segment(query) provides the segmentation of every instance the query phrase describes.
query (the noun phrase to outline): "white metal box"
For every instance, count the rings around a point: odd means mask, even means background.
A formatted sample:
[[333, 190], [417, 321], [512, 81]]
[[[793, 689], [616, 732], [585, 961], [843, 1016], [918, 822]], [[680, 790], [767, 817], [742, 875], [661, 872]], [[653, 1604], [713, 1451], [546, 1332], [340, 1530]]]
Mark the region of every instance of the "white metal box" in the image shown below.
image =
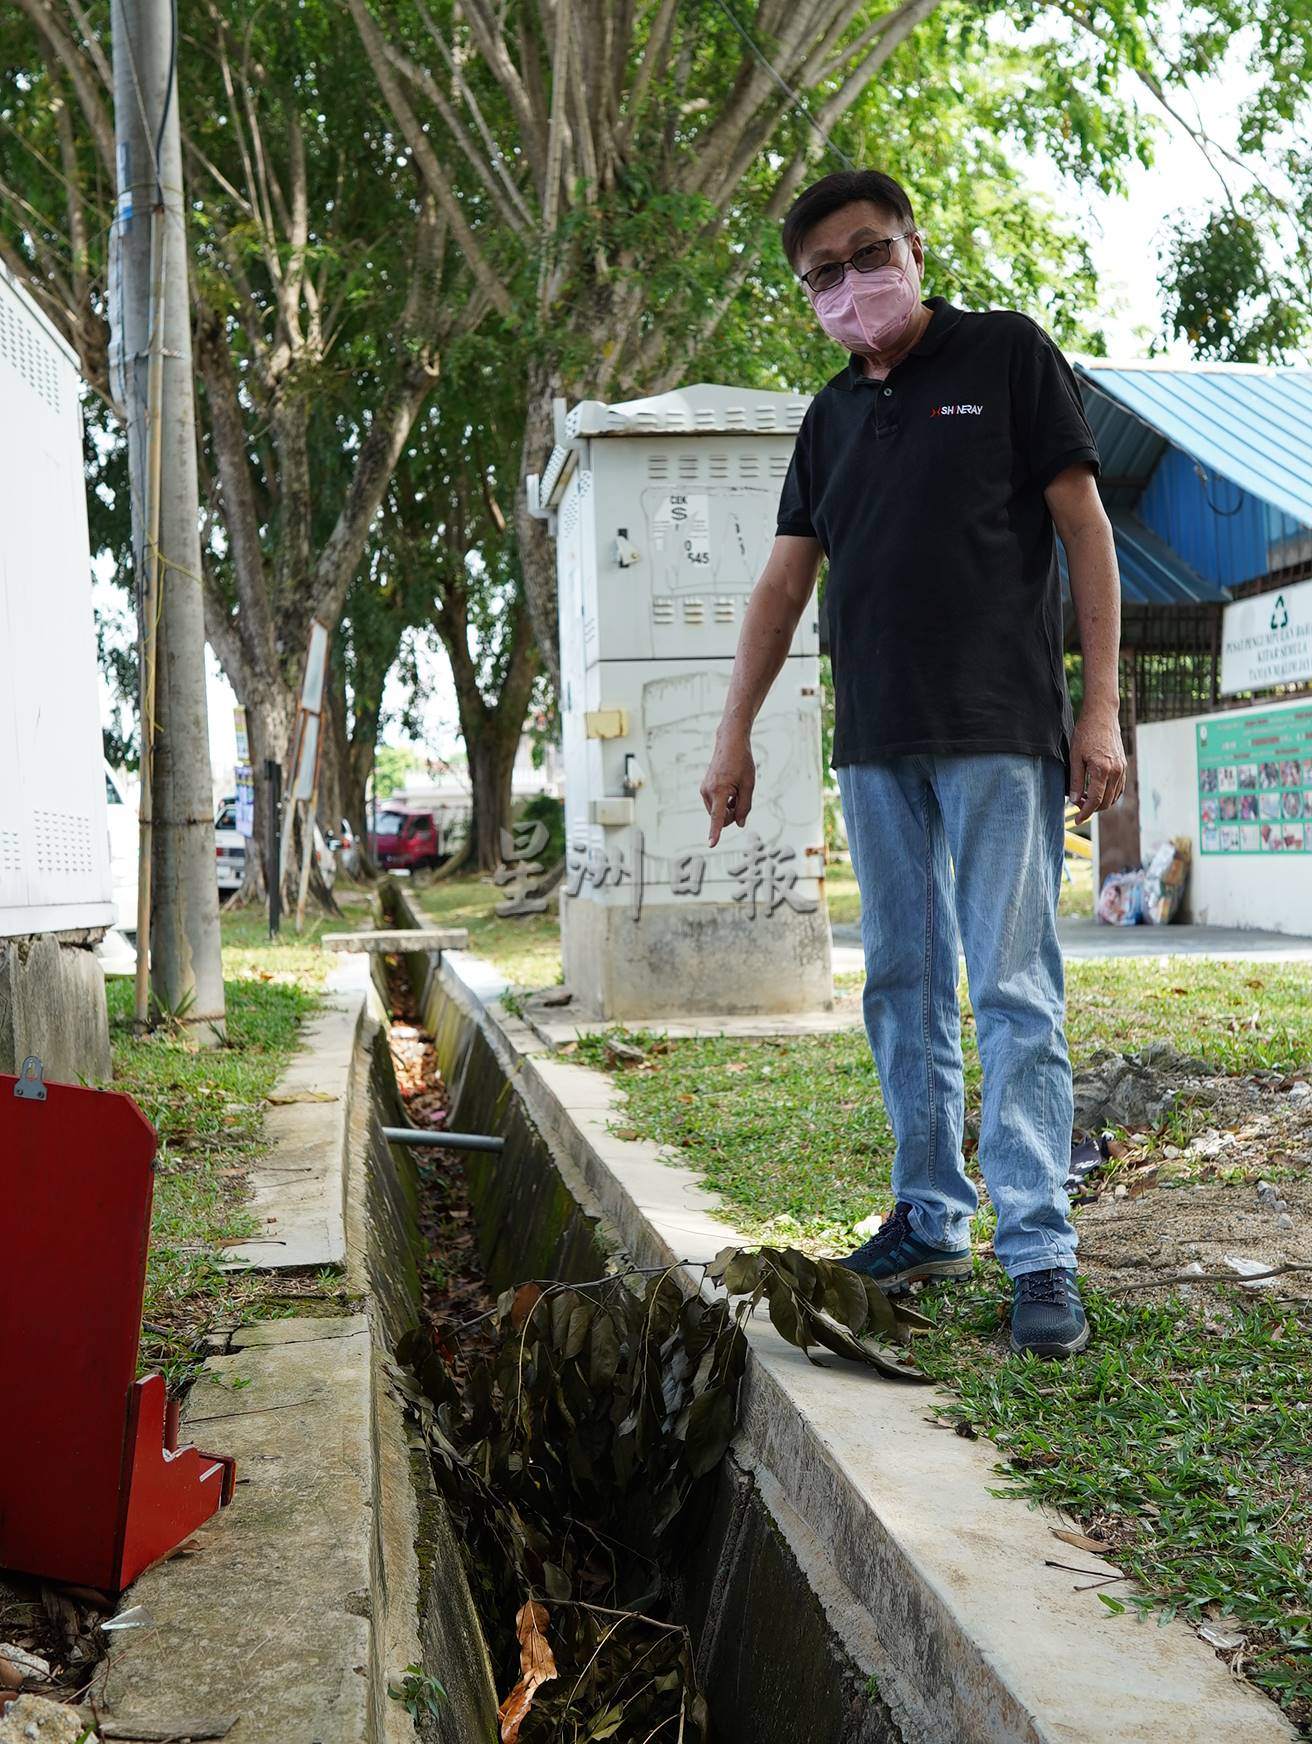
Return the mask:
[[588, 400], [557, 416], [557, 443], [541, 476], [529, 480], [530, 508], [551, 521], [557, 540], [567, 841], [571, 858], [561, 905], [565, 973], [578, 1009], [604, 1016], [817, 1008], [833, 1000], [824, 899], [818, 611], [814, 597], [800, 619], [786, 660], [753, 726], [757, 790], [746, 829], [730, 827], [712, 851], [700, 788], [723, 709], [745, 610], [774, 540], [779, 495], [808, 399], [799, 396], [704, 384], [612, 406]]
[[105, 927], [114, 923], [82, 443], [78, 372], [74, 357], [25, 293], [0, 268], [0, 937]]

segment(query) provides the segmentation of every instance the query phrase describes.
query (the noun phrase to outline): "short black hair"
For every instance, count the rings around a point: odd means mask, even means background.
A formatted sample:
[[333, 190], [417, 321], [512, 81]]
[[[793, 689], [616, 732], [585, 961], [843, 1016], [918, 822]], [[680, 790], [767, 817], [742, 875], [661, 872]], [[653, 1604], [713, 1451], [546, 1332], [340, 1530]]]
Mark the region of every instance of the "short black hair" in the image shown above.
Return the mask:
[[892, 211], [907, 230], [915, 230], [915, 223], [910, 200], [904, 188], [888, 174], [875, 170], [847, 170], [831, 174], [810, 185], [795, 200], [783, 220], [782, 245], [788, 261], [795, 267], [809, 232], [832, 212], [855, 202], [872, 202]]

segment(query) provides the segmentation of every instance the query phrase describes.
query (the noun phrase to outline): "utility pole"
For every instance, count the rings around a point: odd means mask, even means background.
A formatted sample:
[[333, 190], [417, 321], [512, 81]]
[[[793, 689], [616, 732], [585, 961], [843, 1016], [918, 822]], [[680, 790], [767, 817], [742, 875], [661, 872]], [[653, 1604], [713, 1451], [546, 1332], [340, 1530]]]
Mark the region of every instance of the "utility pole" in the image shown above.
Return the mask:
[[148, 991], [157, 1010], [181, 1023], [200, 1046], [223, 1042], [225, 1022], [206, 697], [204, 609], [201, 583], [187, 244], [177, 91], [178, 15], [169, 0], [112, 0], [112, 40], [119, 204], [110, 242], [114, 386], [127, 411], [134, 557], [142, 668], [141, 851], [139, 865], [137, 1022], [148, 1020]]

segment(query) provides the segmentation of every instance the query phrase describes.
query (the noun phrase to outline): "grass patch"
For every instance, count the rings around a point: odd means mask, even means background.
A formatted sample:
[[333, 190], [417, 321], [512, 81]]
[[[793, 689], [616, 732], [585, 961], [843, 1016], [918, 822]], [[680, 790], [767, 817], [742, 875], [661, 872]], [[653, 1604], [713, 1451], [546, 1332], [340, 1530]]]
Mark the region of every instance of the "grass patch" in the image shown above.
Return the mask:
[[1093, 873], [1092, 862], [1070, 853], [1064, 861], [1070, 877], [1064, 876], [1060, 889], [1058, 909], [1059, 916], [1092, 917], [1094, 909]]
[[[727, 1210], [744, 1234], [791, 1233], [823, 1241], [888, 1204], [893, 1140], [864, 1030], [824, 1036], [770, 1039], [701, 1038], [664, 1042], [655, 1031], [618, 1031], [649, 1053], [643, 1066], [623, 1068], [625, 1123], [645, 1137], [677, 1147], [726, 1201]], [[1181, 959], [1163, 966], [1149, 959], [1068, 963], [1068, 1034], [1075, 1067], [1101, 1047], [1137, 1048], [1160, 1038], [1229, 1072], [1292, 1068], [1312, 1057], [1312, 969], [1302, 964], [1249, 966]], [[968, 1116], [978, 1113], [982, 1077], [973, 1023], [963, 988], [963, 1056]], [[573, 1051], [586, 1063], [610, 1067], [604, 1035], [580, 1036]], [[1177, 1142], [1207, 1123], [1207, 1111], [1185, 1110], [1172, 1121], [1169, 1135]]]
[[[924, 1292], [917, 1302], [937, 1323], [915, 1346], [925, 1368], [959, 1395], [943, 1414], [966, 1432], [985, 1434], [1001, 1449], [1008, 1492], [1066, 1511], [1106, 1540], [1110, 1557], [1143, 1585], [1138, 1594], [1121, 1582], [1101, 1589], [1102, 1604], [1132, 1628], [1136, 1611], [1184, 1616], [1194, 1623], [1233, 1617], [1247, 1639], [1238, 1668], [1284, 1706], [1295, 1724], [1312, 1733], [1312, 1573], [1307, 1560], [1312, 1491], [1309, 1451], [1312, 1322], [1289, 1306], [1224, 1293], [1204, 1326], [1174, 1301], [1152, 1306], [1127, 1305], [1085, 1289], [1095, 1340], [1087, 1354], [1062, 1365], [1006, 1357], [997, 1339], [1010, 1307], [998, 1272], [990, 1265], [965, 1289]], [[1082, 1557], [1054, 1539], [1053, 1558], [1079, 1565]]]
[[[1200, 1620], [1235, 1617], [1247, 1639], [1237, 1664], [1312, 1737], [1312, 1582], [1307, 1561], [1312, 1495], [1312, 1323], [1305, 1308], [1223, 1291], [1208, 1300], [1205, 1321], [1180, 1306], [1127, 1304], [1086, 1288], [1095, 1341], [1088, 1354], [1062, 1366], [1010, 1359], [999, 1335], [1009, 1315], [1010, 1287], [995, 1265], [981, 1260], [972, 1284], [919, 1298], [937, 1325], [917, 1346], [927, 1369], [958, 1394], [947, 1415], [1001, 1448], [1009, 1490], [1068, 1512], [1105, 1539], [1115, 1560], [1143, 1585], [1137, 1594], [1119, 1584], [1105, 1589], [1104, 1604], [1130, 1627], [1140, 1608]], [[889, 1205], [893, 1142], [864, 1032], [800, 1038], [668, 1040], [654, 1031], [622, 1031], [648, 1058], [616, 1067], [603, 1035], [580, 1036], [570, 1057], [621, 1073], [626, 1099], [620, 1131], [673, 1146], [724, 1199], [726, 1214], [744, 1234], [840, 1252], [856, 1221]], [[1075, 1066], [1104, 1045], [1134, 1050], [1160, 1038], [1231, 1073], [1299, 1067], [1312, 1055], [1312, 969], [1302, 964], [1227, 964], [1183, 959], [1068, 963], [1068, 1033]], [[968, 1112], [978, 1109], [981, 1075], [971, 1013], [964, 1005], [963, 1044]], [[1180, 1113], [1171, 1124], [1177, 1138], [1209, 1121], [1207, 1109]], [[986, 1238], [993, 1219], [984, 1207], [975, 1234]], [[1054, 1557], [1080, 1562], [1054, 1539]]]
[[492, 909], [506, 898], [507, 892], [491, 883], [490, 875], [457, 874], [434, 884], [410, 886], [410, 893], [417, 906], [435, 925], [468, 928], [470, 950], [492, 961], [513, 984], [528, 990], [557, 985], [563, 979], [558, 915], [552, 911], [515, 918], [497, 918]]
[[339, 879], [335, 894], [342, 916], [307, 913], [303, 933], [296, 934], [294, 913], [283, 918], [278, 938], [269, 938], [267, 908], [254, 906], [236, 910], [224, 909], [221, 915], [225, 975], [311, 987], [322, 986], [337, 959], [319, 944], [323, 933], [367, 930], [373, 899], [369, 890]]
[[860, 919], [860, 897], [855, 875], [849, 860], [833, 860], [825, 867], [825, 894], [831, 924], [857, 924]]
[[259, 1222], [245, 1206], [247, 1172], [264, 1150], [264, 1104], [297, 1047], [300, 1024], [312, 1009], [333, 960], [315, 942], [323, 930], [344, 927], [336, 917], [308, 919], [305, 934], [268, 941], [266, 918], [257, 910], [222, 915], [228, 1042], [223, 1048], [202, 1050], [167, 1027], [143, 1038], [132, 1034], [132, 982], [116, 978], [107, 983], [115, 1088], [132, 1096], [156, 1130], [159, 1141], [140, 1359], [143, 1370], [158, 1369], [175, 1389], [193, 1376], [201, 1359], [203, 1334], [219, 1320], [227, 1324], [292, 1311], [269, 1297], [267, 1281], [222, 1273], [218, 1267], [224, 1245], [259, 1234]]

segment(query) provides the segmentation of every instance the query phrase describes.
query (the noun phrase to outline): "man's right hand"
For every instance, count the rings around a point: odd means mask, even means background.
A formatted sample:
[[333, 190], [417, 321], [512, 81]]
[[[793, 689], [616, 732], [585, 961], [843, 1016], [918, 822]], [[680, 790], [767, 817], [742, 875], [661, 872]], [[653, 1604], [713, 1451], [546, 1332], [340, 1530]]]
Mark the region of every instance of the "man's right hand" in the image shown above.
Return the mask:
[[700, 793], [710, 818], [709, 847], [715, 848], [722, 831], [730, 821], [743, 827], [750, 811], [754, 789], [755, 769], [748, 736], [744, 734], [722, 737], [718, 733], [713, 754], [700, 788]]

